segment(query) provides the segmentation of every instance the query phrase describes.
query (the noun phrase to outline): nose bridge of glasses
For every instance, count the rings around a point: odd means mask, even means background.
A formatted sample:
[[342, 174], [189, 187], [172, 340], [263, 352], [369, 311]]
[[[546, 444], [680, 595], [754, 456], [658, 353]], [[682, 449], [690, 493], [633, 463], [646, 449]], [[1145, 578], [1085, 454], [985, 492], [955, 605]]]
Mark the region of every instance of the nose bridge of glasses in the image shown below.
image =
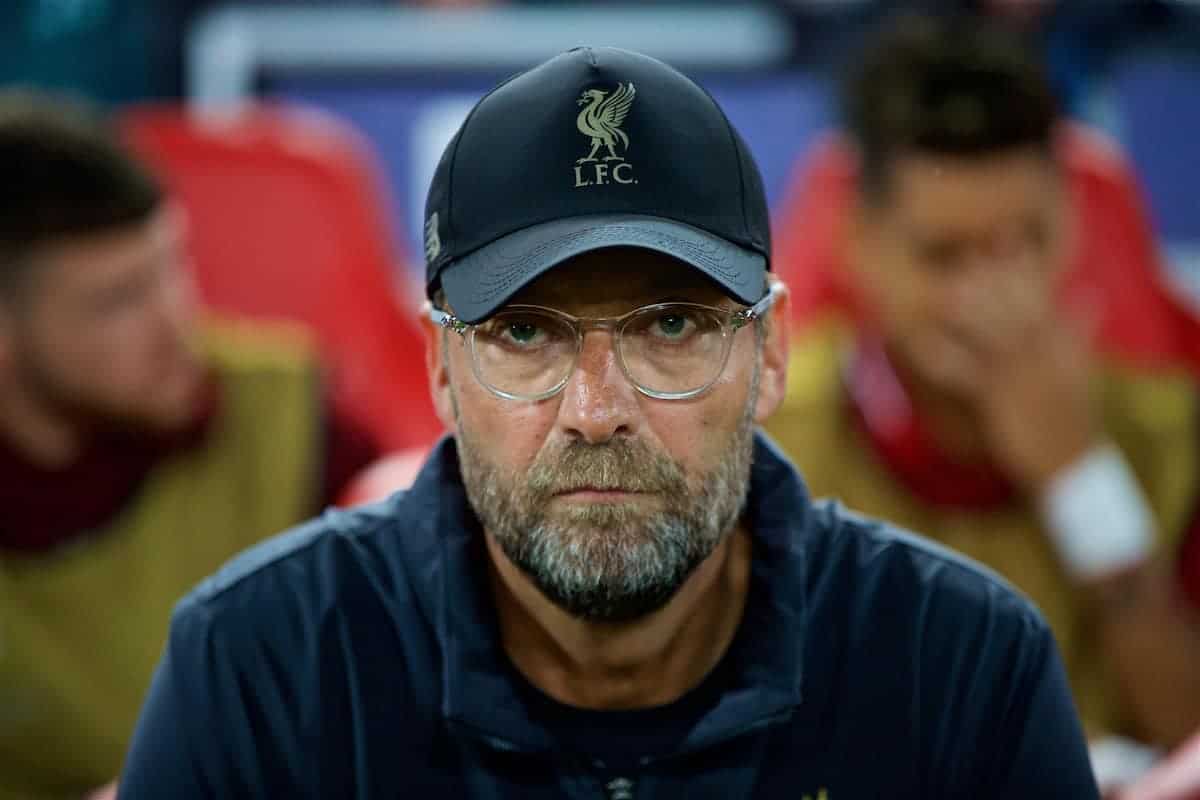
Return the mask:
[[574, 318], [581, 335], [585, 336], [590, 331], [607, 331], [614, 334], [624, 319], [623, 317], [586, 317], [584, 318]]
[[580, 320], [575, 370], [601, 378], [607, 376], [619, 360], [617, 352], [617, 329], [613, 318]]
[[[622, 317], [573, 317], [572, 321], [577, 334], [577, 360], [581, 367], [588, 358], [593, 359], [605, 353], [615, 355], [617, 340]], [[594, 350], [596, 346], [601, 346], [601, 350]]]

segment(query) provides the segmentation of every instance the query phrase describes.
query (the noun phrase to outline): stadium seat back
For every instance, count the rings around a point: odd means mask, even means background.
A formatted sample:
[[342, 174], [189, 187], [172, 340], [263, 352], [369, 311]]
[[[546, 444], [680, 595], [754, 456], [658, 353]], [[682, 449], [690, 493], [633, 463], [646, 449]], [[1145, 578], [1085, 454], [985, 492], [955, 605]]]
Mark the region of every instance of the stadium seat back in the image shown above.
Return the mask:
[[341, 409], [367, 426], [388, 449], [428, 444], [440, 431], [428, 393], [422, 337], [416, 321], [417, 298], [401, 280], [409, 273], [401, 266], [390, 224], [391, 209], [377, 177], [371, 151], [351, 129], [325, 115], [273, 107], [250, 107], [227, 115], [198, 117], [173, 106], [133, 108], [121, 118], [123, 132], [136, 150], [157, 169], [188, 215], [190, 251], [199, 290], [205, 305], [221, 313], [298, 321], [311, 327], [321, 345], [335, 400]]

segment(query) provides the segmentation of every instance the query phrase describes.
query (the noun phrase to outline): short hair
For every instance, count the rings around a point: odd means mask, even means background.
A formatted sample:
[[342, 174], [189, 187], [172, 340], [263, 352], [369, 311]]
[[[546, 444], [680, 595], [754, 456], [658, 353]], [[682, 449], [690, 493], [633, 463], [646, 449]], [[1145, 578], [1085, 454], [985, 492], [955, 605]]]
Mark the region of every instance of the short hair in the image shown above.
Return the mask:
[[76, 101], [23, 91], [0, 92], [0, 226], [0, 291], [12, 291], [26, 279], [31, 254], [41, 246], [63, 238], [111, 232], [148, 220], [163, 201], [164, 191], [152, 174], [121, 146], [116, 134], [99, 114]]
[[868, 46], [858, 67], [850, 72], [841, 97], [843, 122], [858, 152], [861, 187], [870, 199], [879, 200], [886, 191], [891, 168], [899, 157], [912, 154], [966, 157], [984, 156], [1029, 147], [1050, 153], [1059, 112], [1054, 92], [1041, 64], [1016, 33], [969, 16], [940, 17], [906, 16], [892, 20]]

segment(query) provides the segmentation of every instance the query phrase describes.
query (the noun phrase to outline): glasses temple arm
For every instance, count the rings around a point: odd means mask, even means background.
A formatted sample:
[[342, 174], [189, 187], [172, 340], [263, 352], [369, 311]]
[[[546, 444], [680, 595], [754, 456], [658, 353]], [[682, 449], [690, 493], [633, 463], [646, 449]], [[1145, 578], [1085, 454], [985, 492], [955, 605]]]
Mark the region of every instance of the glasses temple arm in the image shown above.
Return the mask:
[[752, 306], [738, 313], [738, 318], [740, 325], [744, 325], [761, 317], [774, 303], [784, 291], [784, 287], [782, 283], [776, 282], [772, 282], [765, 296]]
[[437, 308], [426, 302], [426, 307], [425, 311], [430, 320], [442, 327], [456, 332], [461, 334], [467, 329], [468, 325], [446, 311]]

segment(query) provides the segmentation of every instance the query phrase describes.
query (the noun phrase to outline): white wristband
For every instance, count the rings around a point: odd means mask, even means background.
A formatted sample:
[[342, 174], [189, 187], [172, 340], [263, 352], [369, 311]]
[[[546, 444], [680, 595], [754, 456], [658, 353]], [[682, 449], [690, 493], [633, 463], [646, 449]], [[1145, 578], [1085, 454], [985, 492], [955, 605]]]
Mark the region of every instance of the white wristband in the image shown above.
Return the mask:
[[1111, 575], [1145, 560], [1153, 548], [1153, 518], [1135, 477], [1121, 453], [1110, 444], [1094, 448], [1056, 477], [1042, 499], [1042, 510], [1052, 541], [1067, 572], [1076, 580], [1087, 581]]

